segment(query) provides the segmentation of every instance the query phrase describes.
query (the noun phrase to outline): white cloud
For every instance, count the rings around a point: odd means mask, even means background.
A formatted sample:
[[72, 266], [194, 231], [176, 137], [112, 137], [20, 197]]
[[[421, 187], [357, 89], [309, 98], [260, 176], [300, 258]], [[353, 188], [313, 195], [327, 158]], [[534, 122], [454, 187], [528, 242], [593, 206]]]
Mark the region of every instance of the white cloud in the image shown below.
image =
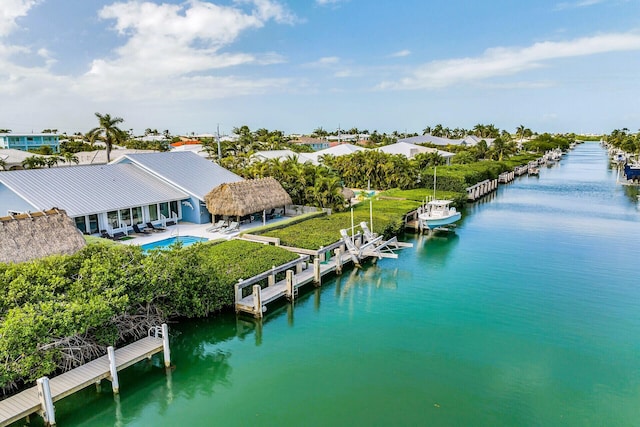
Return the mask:
[[[199, 0], [190, 0], [178, 5], [135, 1], [117, 2], [104, 7], [97, 13], [101, 19], [113, 21], [112, 29], [120, 35], [123, 42], [106, 57], [96, 58], [88, 65], [88, 71], [81, 75], [55, 75], [50, 68], [56, 60], [47, 49], [3, 45], [0, 37], [0, 94], [18, 95], [28, 93], [31, 100], [63, 97], [81, 102], [89, 99], [100, 102], [118, 100], [144, 103], [148, 101], [165, 105], [186, 100], [208, 99], [264, 93], [271, 89], [291, 87], [290, 79], [254, 77], [245, 69], [246, 77], [229, 70], [241, 65], [261, 66], [284, 62], [284, 58], [276, 52], [251, 53], [232, 51], [230, 47], [244, 31], [261, 28], [269, 22], [292, 23], [297, 19], [277, 2], [270, 0], [239, 0], [228, 6], [221, 6]], [[15, 17], [24, 16], [39, 0], [2, 0], [0, 24], [7, 31], [16, 31]], [[11, 60], [11, 54], [40, 59], [42, 66], [22, 66]], [[5, 1], [11, 1], [10, 7], [5, 9]]]
[[38, 3], [38, 0], [2, 0], [2, 4], [0, 10], [0, 37], [3, 37], [7, 35], [16, 28], [16, 19], [20, 17], [26, 16], [27, 12], [35, 5]]
[[343, 2], [347, 1], [349, 0], [316, 0], [316, 4], [323, 6], [334, 5]]
[[545, 66], [552, 60], [571, 57], [586, 56], [608, 52], [640, 50], [640, 34], [632, 33], [612, 33], [558, 42], [540, 42], [524, 48], [508, 48], [500, 47], [487, 49], [482, 56], [434, 61], [420, 66], [405, 77], [398, 81], [381, 83], [378, 88], [385, 89], [391, 88], [402, 89], [426, 89], [441, 88], [470, 81], [476, 81], [499, 76], [513, 75], [528, 70]]
[[[222, 6], [198, 0], [192, 0], [181, 5], [131, 1], [104, 6], [99, 12], [99, 17], [106, 20], [114, 20], [113, 30], [128, 38], [126, 42], [115, 50], [114, 58], [101, 58], [93, 60], [88, 71], [80, 81], [78, 86], [105, 97], [115, 93], [138, 98], [166, 97], [170, 93], [191, 98], [230, 93], [229, 88], [236, 94], [244, 94], [270, 86], [283, 84], [284, 79], [246, 79], [221, 74], [222, 69], [248, 64], [261, 65], [283, 62], [283, 58], [275, 53], [259, 54], [221, 51], [230, 45], [245, 31], [262, 27], [270, 20], [283, 23], [292, 23], [296, 18], [277, 2], [267, 0], [237, 1], [235, 6]], [[247, 4], [252, 8], [245, 12], [240, 6]], [[197, 84], [208, 85], [199, 90]], [[164, 94], [157, 93], [160, 87]]]
[[554, 10], [563, 10], [580, 8], [587, 7], [602, 3], [607, 0], [580, 0], [573, 2], [563, 2], [556, 4]]
[[393, 53], [389, 56], [392, 57], [405, 57], [410, 55], [411, 53], [411, 51], [407, 49], [405, 49]]
[[304, 64], [305, 67], [316, 68], [320, 68], [332, 66], [337, 64], [340, 62], [340, 58], [335, 56], [331, 56], [329, 57], [323, 57], [313, 62], [308, 63]]

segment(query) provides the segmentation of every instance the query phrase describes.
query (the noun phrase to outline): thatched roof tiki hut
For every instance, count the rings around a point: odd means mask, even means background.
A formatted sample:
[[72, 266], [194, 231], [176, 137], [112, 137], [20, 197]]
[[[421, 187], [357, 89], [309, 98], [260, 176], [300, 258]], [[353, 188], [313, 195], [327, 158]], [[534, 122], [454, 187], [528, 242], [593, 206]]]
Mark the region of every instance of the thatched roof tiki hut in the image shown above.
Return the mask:
[[54, 254], [72, 254], [83, 248], [86, 243], [81, 233], [75, 225], [74, 221], [66, 215], [65, 211], [56, 209], [47, 211], [30, 213], [4, 217], [0, 217], [0, 263], [16, 263], [28, 261]]
[[206, 206], [210, 213], [215, 217], [215, 215], [234, 216], [238, 218], [254, 213], [261, 212], [293, 204], [291, 198], [278, 181], [273, 178], [264, 178], [262, 179], [248, 180], [222, 184], [210, 191], [205, 197]]

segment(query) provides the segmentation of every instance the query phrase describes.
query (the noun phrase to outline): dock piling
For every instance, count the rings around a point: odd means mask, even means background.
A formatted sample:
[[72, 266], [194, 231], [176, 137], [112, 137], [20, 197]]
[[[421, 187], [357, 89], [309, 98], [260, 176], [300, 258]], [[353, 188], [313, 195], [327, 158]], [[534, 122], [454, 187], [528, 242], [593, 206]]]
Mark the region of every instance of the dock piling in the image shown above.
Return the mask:
[[41, 407], [41, 414], [47, 426], [56, 426], [55, 415], [55, 411], [49, 382], [49, 378], [45, 376], [38, 379], [37, 382], [38, 396], [40, 401]]
[[336, 274], [340, 275], [341, 273], [342, 275], [342, 265], [343, 265], [342, 261], [342, 257], [343, 251], [341, 247], [339, 247], [335, 249], [336, 269]]
[[260, 285], [254, 285], [252, 289], [253, 289], [253, 313], [256, 318], [262, 318], [263, 316], [262, 300], [261, 293], [261, 289]]
[[170, 354], [169, 337], [168, 326], [165, 322], [162, 325], [163, 354], [164, 358], [164, 364], [166, 368], [170, 368], [171, 358]]
[[295, 301], [296, 292], [294, 278], [294, 274], [293, 270], [289, 269], [290, 270], [286, 270], [286, 290], [285, 295], [287, 299], [291, 302]]
[[111, 376], [112, 388], [114, 394], [119, 394], [119, 385], [117, 369], [116, 364], [115, 351], [113, 346], [109, 346], [107, 349], [107, 353], [108, 355], [110, 372]]
[[314, 282], [316, 286], [320, 286], [321, 282], [320, 260], [320, 258], [319, 257], [315, 257], [313, 262], [314, 274]]

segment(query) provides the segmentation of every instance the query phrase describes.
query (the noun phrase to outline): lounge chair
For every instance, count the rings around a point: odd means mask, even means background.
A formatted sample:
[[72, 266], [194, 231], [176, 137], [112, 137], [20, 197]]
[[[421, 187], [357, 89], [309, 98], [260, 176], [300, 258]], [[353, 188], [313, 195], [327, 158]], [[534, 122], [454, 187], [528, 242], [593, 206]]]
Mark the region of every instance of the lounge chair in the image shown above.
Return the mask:
[[149, 222], [147, 222], [146, 225], [147, 229], [148, 229], [154, 232], [162, 232], [166, 230], [166, 228], [160, 227], [158, 226], [154, 226], [153, 223]]
[[113, 236], [110, 234], [105, 230], [101, 230], [100, 229], [101, 237], [104, 238], [108, 239], [113, 240]]
[[150, 232], [145, 229], [140, 229], [140, 228], [137, 224], [133, 224], [133, 226], [132, 226], [135, 233], [140, 234], [145, 234], [143, 235], [150, 234]]
[[117, 232], [113, 234], [113, 240], [120, 240], [125, 237], [128, 236], [123, 232]]
[[228, 226], [221, 229], [220, 231], [223, 233], [229, 233], [240, 230], [239, 229], [239, 223], [234, 221], [232, 221]]
[[214, 224], [206, 229], [207, 232], [213, 232], [220, 231], [224, 226], [225, 228], [226, 221], [224, 220], [220, 220]]

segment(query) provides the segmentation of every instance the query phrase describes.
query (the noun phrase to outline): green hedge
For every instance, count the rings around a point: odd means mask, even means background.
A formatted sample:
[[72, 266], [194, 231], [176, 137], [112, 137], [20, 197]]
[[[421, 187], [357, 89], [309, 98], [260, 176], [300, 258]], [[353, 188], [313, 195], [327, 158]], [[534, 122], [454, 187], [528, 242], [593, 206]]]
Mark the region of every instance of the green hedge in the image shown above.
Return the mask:
[[297, 255], [280, 248], [239, 240], [233, 240], [216, 244], [200, 243], [184, 248], [177, 246], [169, 250], [155, 250], [146, 256], [138, 246], [92, 244], [72, 256], [54, 256], [21, 264], [0, 264], [0, 347], [0, 388], [5, 390], [22, 382], [29, 383], [42, 376], [52, 374], [61, 364], [61, 351], [49, 344], [66, 337], [81, 337], [83, 342], [98, 346], [115, 344], [119, 337], [128, 337], [129, 332], [113, 319], [127, 315], [143, 315], [147, 313], [159, 313], [162, 318], [204, 316], [232, 305], [234, 300], [234, 284], [241, 278], [247, 278], [297, 258]]
[[[341, 239], [339, 229], [349, 229], [351, 225], [351, 212], [342, 212], [318, 218], [314, 218], [307, 221], [284, 228], [263, 233], [263, 235], [280, 238], [282, 245], [316, 250], [323, 246], [327, 246]], [[391, 200], [373, 199], [373, 231], [384, 235], [388, 237], [403, 232], [404, 215], [419, 206], [421, 203], [411, 200]], [[356, 226], [362, 221], [369, 221], [369, 201], [365, 200], [354, 207], [354, 222]]]

